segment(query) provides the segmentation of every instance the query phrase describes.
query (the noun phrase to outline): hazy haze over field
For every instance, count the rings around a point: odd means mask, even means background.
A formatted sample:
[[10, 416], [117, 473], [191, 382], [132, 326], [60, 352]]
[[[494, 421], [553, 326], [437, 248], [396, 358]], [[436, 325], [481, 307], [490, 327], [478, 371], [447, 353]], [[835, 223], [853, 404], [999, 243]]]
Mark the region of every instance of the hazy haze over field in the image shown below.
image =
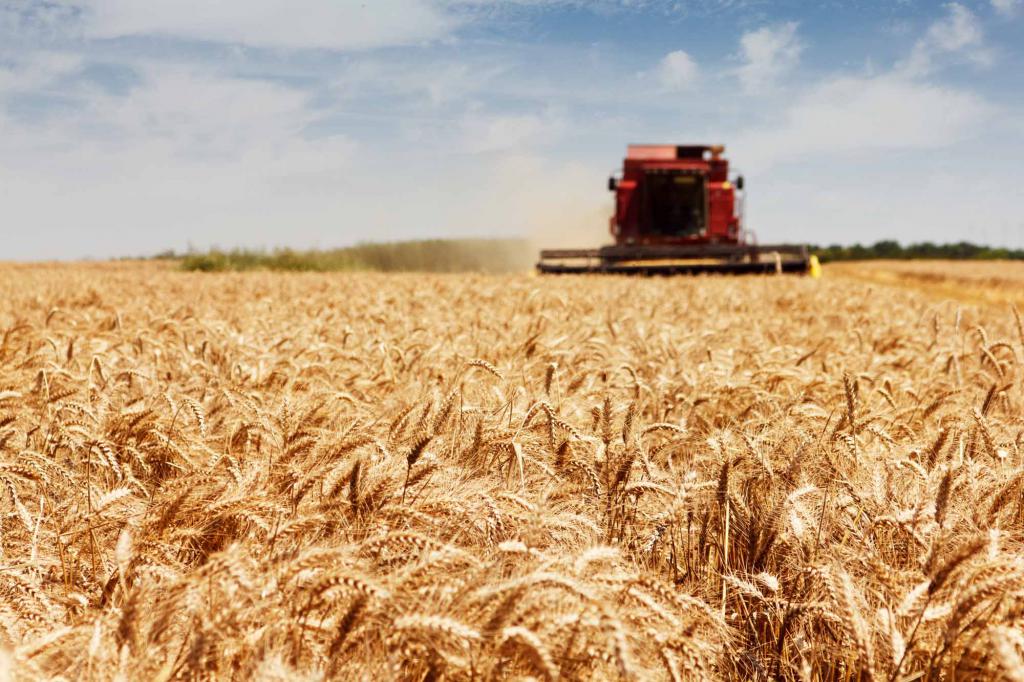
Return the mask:
[[609, 200], [602, 186], [629, 142], [724, 142], [749, 182], [750, 227], [770, 241], [969, 240], [1024, 247], [1024, 199], [1017, 188], [1024, 143], [1024, 1], [822, 3], [727, 0], [372, 0], [226, 0], [216, 3], [187, 0], [0, 0], [0, 259], [103, 257], [207, 246], [338, 246], [366, 240], [525, 234], [549, 244], [603, 241]]

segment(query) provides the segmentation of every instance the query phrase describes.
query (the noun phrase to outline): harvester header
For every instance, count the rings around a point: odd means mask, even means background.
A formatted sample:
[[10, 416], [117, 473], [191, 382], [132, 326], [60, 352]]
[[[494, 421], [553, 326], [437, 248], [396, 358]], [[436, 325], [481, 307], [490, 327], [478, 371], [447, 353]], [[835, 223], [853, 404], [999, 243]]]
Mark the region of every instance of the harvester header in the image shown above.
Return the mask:
[[785, 272], [817, 274], [817, 262], [804, 245], [758, 245], [744, 226], [744, 181], [742, 176], [731, 177], [724, 145], [669, 145], [637, 144], [628, 146], [622, 170], [608, 179], [608, 189], [615, 193], [615, 211], [609, 226], [615, 244], [595, 249], [557, 249], [541, 251], [538, 267], [539, 272], [555, 274], [602, 272], [626, 274], [690, 274], [715, 272], [739, 274]]

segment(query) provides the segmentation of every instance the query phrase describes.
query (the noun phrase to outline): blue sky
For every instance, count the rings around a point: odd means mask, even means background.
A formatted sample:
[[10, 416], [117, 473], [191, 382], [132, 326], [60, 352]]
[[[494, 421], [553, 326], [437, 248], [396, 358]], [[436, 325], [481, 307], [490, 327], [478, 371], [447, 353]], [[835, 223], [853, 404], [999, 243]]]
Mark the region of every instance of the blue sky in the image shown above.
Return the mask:
[[364, 241], [451, 236], [524, 235], [544, 245], [591, 245], [605, 241], [610, 199], [603, 185], [630, 142], [722, 142], [747, 179], [749, 225], [762, 241], [973, 240], [1024, 248], [1024, 194], [1019, 188], [1024, 151], [1024, 0], [767, 2], [752, 0], [201, 0], [0, 0], [0, 232], [5, 237], [2, 258], [35, 259], [136, 255], [190, 246], [327, 247]]

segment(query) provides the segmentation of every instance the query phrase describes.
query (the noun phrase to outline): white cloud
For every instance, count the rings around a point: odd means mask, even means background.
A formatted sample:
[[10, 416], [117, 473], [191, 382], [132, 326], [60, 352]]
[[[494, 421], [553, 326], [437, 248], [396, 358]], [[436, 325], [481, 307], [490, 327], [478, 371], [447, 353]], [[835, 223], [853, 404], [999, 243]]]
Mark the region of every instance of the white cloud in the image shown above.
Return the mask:
[[48, 38], [60, 33], [69, 25], [74, 23], [78, 9], [71, 0], [53, 0], [49, 2], [34, 2], [30, 0], [0, 0], [0, 35], [7, 39], [26, 38]]
[[925, 40], [942, 50], [951, 52], [980, 44], [983, 37], [980, 25], [974, 14], [966, 7], [958, 3], [952, 3], [947, 6], [949, 12], [946, 17], [934, 23], [930, 26]]
[[420, 43], [445, 37], [458, 25], [452, 15], [428, 0], [293, 0], [286, 2], [279, 0], [145, 0], [66, 0], [79, 3], [84, 12], [86, 34], [99, 39], [138, 35], [156, 35], [215, 42], [283, 48], [357, 49]]
[[[364, 148], [346, 136], [307, 138], [307, 132], [324, 112], [306, 91], [269, 82], [229, 77], [196, 67], [169, 66], [143, 62], [136, 64], [140, 83], [121, 96], [80, 85], [66, 91], [76, 104], [38, 119], [6, 117], [0, 92], [0, 224], [19, 227], [25, 235], [9, 244], [5, 257], [14, 259], [144, 254], [187, 246], [331, 246], [365, 240], [524, 233], [543, 219], [568, 225], [591, 225], [600, 237], [604, 222], [587, 200], [602, 201], [606, 195], [592, 191], [596, 172], [542, 158], [535, 151], [566, 129], [566, 116], [555, 107], [514, 114], [481, 106], [433, 130], [434, 136], [409, 145], [401, 140], [376, 139]], [[12, 77], [28, 83], [25, 70]]]
[[737, 73], [745, 91], [749, 93], [763, 92], [771, 87], [777, 79], [798, 65], [803, 47], [797, 36], [798, 23], [787, 22], [771, 26], [767, 26], [743, 34], [740, 40], [741, 51], [744, 62]]
[[538, 113], [508, 114], [486, 113], [478, 110], [469, 112], [462, 120], [462, 135], [461, 148], [470, 153], [484, 153], [513, 150], [521, 152], [545, 144], [556, 138], [566, 127], [565, 117], [557, 110], [549, 109]]
[[[656, 12], [663, 15], [678, 14], [681, 6], [677, 0], [0, 0], [0, 35], [22, 37], [30, 30], [34, 35], [73, 34], [94, 38], [114, 38], [130, 36], [162, 36], [183, 39], [271, 48], [349, 50], [417, 44], [448, 39], [464, 24], [501, 20], [508, 16], [521, 16], [524, 10], [542, 11], [553, 8], [587, 10], [602, 16], [619, 12]], [[723, 1], [719, 9], [726, 8], [732, 3]]]
[[788, 110], [783, 123], [775, 127], [739, 133], [734, 146], [743, 150], [744, 166], [762, 169], [783, 161], [828, 155], [875, 154], [887, 150], [942, 148], [959, 142], [975, 133], [993, 112], [991, 106], [976, 95], [951, 88], [918, 82], [893, 73], [873, 77], [843, 76], [826, 80], [798, 98]]
[[[980, 226], [1007, 226], [1017, 213], [1012, 191], [1012, 171], [1006, 162], [1000, 170], [982, 159], [990, 158], [983, 150], [998, 140], [1005, 148], [1000, 158], [1015, 158], [1024, 138], [1013, 126], [1020, 114], [992, 105], [977, 89], [943, 83], [936, 73], [939, 64], [954, 59], [979, 61], [986, 53], [984, 36], [976, 16], [955, 2], [913, 44], [906, 59], [885, 70], [828, 75], [804, 88], [775, 114], [776, 122], [739, 130], [728, 137], [737, 162], [750, 179], [750, 226], [768, 241], [869, 242], [885, 238], [941, 241], [961, 239], [990, 240], [997, 234], [971, 233]], [[963, 192], [966, 171], [972, 191]]]
[[393, 56], [382, 58], [368, 56], [348, 60], [340, 74], [330, 80], [331, 90], [346, 100], [384, 95], [417, 96], [434, 108], [473, 96], [508, 70], [508, 65], [492, 59], [474, 60], [466, 57], [460, 60], [444, 59], [397, 59]]
[[55, 79], [71, 73], [80, 68], [83, 61], [82, 56], [68, 53], [39, 51], [21, 56], [7, 65], [0, 63], [0, 97], [9, 92], [35, 90], [49, 87]]
[[669, 91], [678, 91], [690, 89], [696, 82], [699, 76], [699, 68], [697, 64], [689, 54], [682, 50], [677, 50], [667, 54], [660, 62], [657, 71], [658, 78], [663, 88]]
[[35, 3], [15, 1], [15, 9], [0, 4], [0, 26], [49, 30], [76, 26], [91, 38], [115, 38], [129, 36], [162, 36], [191, 40], [271, 48], [349, 50], [417, 44], [448, 38], [465, 22], [496, 15], [502, 8], [567, 6], [603, 11], [639, 8], [632, 0], [229, 0], [52, 0]]
[[992, 7], [999, 13], [1005, 16], [1011, 17], [1015, 15], [1022, 5], [1022, 0], [991, 0]]
[[1020, 203], [1015, 190], [1015, 175], [1011, 169], [971, 164], [971, 182], [965, 181], [962, 163], [950, 162], [957, 153], [940, 156], [942, 162], [922, 162], [904, 155], [894, 163], [886, 164], [870, 159], [843, 169], [827, 161], [804, 172], [772, 173], [749, 179], [749, 224], [765, 242], [870, 243], [884, 239], [896, 239], [905, 243], [926, 241], [943, 242], [966, 240], [982, 243], [999, 243], [1024, 249], [1024, 225], [1019, 218]]
[[356, 146], [343, 135], [307, 140], [302, 130], [315, 120], [304, 93], [271, 83], [234, 79], [181, 68], [143, 66], [142, 82], [123, 98], [88, 89], [68, 92], [77, 102], [72, 110], [54, 112], [42, 119], [13, 119], [0, 112], [0, 201], [3, 224], [32, 230], [8, 254], [14, 258], [149, 253], [171, 246], [182, 247], [186, 240], [208, 243], [226, 235], [228, 242], [277, 243], [312, 227], [325, 228], [320, 195], [339, 192], [352, 173]]
[[932, 23], [924, 36], [917, 41], [908, 59], [898, 66], [905, 72], [915, 75], [923, 75], [933, 70], [937, 59], [945, 55], [961, 56], [979, 65], [986, 66], [992, 63], [991, 51], [984, 45], [984, 36], [980, 22], [974, 13], [964, 5], [954, 2], [946, 5], [946, 15]]

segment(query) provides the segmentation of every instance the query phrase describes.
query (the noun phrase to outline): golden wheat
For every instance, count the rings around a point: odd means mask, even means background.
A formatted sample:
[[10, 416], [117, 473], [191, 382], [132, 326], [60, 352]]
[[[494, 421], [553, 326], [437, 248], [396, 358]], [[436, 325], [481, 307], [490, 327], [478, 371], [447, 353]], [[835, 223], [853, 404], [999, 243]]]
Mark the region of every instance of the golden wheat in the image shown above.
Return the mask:
[[1020, 371], [1024, 342], [1019, 315], [1009, 308], [982, 309], [851, 279], [650, 279], [453, 275], [182, 273], [145, 263], [0, 267], [0, 666], [24, 679], [257, 678], [304, 679], [1021, 679], [1024, 657], [1024, 418]]

